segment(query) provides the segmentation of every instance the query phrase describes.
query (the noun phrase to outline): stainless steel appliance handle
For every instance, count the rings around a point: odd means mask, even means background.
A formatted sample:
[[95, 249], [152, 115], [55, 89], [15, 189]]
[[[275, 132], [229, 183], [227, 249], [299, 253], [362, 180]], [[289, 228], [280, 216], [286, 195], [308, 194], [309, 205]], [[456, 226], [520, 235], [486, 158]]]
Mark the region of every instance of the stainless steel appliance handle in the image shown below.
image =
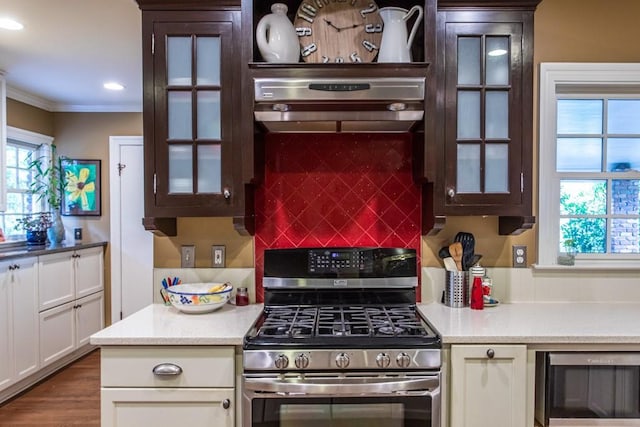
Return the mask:
[[244, 386], [245, 390], [256, 391], [263, 393], [292, 394], [327, 395], [342, 395], [365, 394], [369, 396], [379, 394], [388, 394], [412, 392], [425, 392], [421, 394], [434, 394], [437, 390], [439, 394], [439, 378], [418, 378], [414, 379], [408, 378], [399, 379], [371, 378], [344, 378], [333, 380], [308, 378], [302, 379], [250, 378], [245, 378]]
[[581, 352], [553, 353], [549, 353], [549, 365], [554, 366], [558, 365], [563, 366], [640, 366], [640, 353], [636, 352], [622, 352], [618, 353], [596, 352], [587, 353]]

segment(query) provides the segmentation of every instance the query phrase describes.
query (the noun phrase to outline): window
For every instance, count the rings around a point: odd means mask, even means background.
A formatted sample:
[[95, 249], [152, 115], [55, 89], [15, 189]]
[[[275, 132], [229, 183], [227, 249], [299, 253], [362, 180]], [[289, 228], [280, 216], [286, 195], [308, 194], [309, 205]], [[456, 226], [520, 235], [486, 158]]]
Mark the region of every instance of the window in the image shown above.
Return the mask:
[[[4, 230], [4, 234], [7, 240], [21, 240], [25, 233], [21, 229], [15, 230], [16, 220], [25, 214], [46, 211], [45, 202], [36, 195], [32, 195], [27, 192], [32, 178], [32, 172], [27, 169], [29, 155], [40, 147], [49, 147], [53, 140], [51, 137], [11, 127], [7, 127], [7, 142], [5, 151], [6, 185], [6, 210], [0, 217], [0, 226]], [[48, 155], [48, 149], [46, 153], [40, 153], [35, 156]]]
[[540, 85], [539, 252], [538, 261], [540, 265], [555, 265], [567, 252], [575, 252], [575, 265], [605, 266], [610, 265], [640, 267], [640, 64], [566, 64], [541, 64]]

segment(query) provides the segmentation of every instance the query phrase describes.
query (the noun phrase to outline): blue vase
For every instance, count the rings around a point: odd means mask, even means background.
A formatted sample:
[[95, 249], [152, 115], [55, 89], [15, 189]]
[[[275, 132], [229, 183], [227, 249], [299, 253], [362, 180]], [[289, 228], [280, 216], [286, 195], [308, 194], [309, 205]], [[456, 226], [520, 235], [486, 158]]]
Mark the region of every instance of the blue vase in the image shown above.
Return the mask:
[[28, 231], [26, 232], [27, 244], [30, 245], [43, 245], [46, 243], [47, 237], [47, 232], [43, 230], [36, 230], [32, 231]]
[[65, 231], [64, 226], [62, 222], [61, 217], [59, 212], [52, 212], [52, 224], [47, 230], [47, 236], [50, 244], [55, 245], [60, 244], [64, 240], [65, 236]]

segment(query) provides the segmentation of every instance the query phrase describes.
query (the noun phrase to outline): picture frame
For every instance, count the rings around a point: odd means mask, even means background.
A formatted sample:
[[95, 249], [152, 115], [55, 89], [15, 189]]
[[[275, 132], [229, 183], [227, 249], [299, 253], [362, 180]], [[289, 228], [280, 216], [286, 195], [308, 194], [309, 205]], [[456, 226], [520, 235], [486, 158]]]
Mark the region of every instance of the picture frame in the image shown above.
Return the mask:
[[77, 159], [66, 158], [61, 160], [61, 168], [65, 185], [62, 192], [61, 214], [67, 216], [101, 216], [101, 160]]

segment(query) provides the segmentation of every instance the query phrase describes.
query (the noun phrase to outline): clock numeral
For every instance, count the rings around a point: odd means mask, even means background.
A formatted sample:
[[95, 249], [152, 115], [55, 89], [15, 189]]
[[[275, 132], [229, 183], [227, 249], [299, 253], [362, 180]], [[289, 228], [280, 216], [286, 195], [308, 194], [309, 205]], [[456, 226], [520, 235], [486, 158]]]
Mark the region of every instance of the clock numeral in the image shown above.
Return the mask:
[[344, 59], [341, 57], [336, 57], [335, 62], [336, 63], [344, 63]]
[[365, 32], [368, 33], [378, 33], [383, 31], [383, 25], [381, 24], [366, 24], [365, 27]]
[[376, 50], [380, 48], [373, 43], [367, 40], [363, 40], [362, 44], [367, 50], [367, 51], [371, 52], [374, 50]]
[[309, 23], [313, 24], [314, 20], [312, 17], [307, 16], [307, 15], [302, 13], [298, 13], [297, 16], [302, 19], [308, 22]]
[[312, 35], [312, 29], [309, 27], [296, 27], [296, 32], [299, 37], [310, 36]]
[[363, 62], [362, 61], [362, 60], [359, 56], [357, 52], [353, 52], [350, 56], [351, 61], [357, 63]]
[[323, 55], [321, 58], [323, 64], [324, 63], [329, 63], [330, 59], [329, 57]]
[[302, 49], [301, 54], [304, 57], [309, 56], [309, 55], [317, 50], [317, 47], [315, 43], [311, 43], [311, 44], [307, 46]]
[[303, 3], [301, 6], [302, 12], [307, 14], [310, 17], [315, 17], [317, 13], [317, 9], [310, 5], [306, 3]]
[[366, 18], [366, 15], [374, 12], [377, 10], [377, 6], [375, 4], [371, 3], [370, 3], [368, 7], [368, 8], [360, 10], [360, 13], [363, 19]]
[[315, 5], [319, 8], [319, 9], [324, 7], [325, 5], [325, 4], [324, 0], [314, 0]]

